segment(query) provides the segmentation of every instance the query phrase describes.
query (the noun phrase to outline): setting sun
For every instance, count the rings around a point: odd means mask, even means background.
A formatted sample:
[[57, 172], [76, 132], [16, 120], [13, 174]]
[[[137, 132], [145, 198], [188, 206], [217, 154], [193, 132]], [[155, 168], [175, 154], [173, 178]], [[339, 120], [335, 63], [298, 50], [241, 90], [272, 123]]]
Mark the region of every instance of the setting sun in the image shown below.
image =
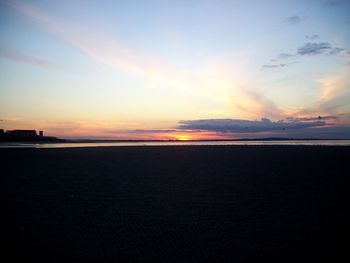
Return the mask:
[[176, 140], [184, 141], [191, 140], [191, 136], [186, 134], [180, 134], [175, 136]]

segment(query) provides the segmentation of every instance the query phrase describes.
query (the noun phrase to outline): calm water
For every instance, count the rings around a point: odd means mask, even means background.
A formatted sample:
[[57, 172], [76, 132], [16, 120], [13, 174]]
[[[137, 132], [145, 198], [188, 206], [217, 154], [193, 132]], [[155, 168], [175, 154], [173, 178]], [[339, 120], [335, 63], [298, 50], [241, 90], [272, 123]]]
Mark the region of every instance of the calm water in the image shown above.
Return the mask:
[[136, 146], [183, 146], [190, 145], [188, 146], [213, 145], [278, 145], [302, 145], [325, 146], [350, 146], [350, 140], [292, 140], [288, 141], [202, 141], [198, 142], [190, 141], [182, 141], [149, 142], [104, 142], [82, 143], [16, 143], [0, 143], [0, 148], [65, 148], [88, 147], [105, 147]]

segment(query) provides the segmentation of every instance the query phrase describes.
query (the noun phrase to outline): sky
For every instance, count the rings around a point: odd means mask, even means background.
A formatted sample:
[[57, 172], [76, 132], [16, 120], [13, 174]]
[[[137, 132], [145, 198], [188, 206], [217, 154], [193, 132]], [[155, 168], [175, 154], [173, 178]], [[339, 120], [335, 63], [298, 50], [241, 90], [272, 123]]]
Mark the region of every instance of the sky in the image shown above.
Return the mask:
[[2, 0], [0, 4], [0, 128], [7, 130], [16, 129], [44, 130], [45, 134], [62, 138], [119, 139], [175, 139], [179, 140], [257, 138], [274, 137], [350, 139], [350, 0], [345, 0], [270, 0], [152, 1], [133, 0], [127, 1], [64, 1], [20, 1]]

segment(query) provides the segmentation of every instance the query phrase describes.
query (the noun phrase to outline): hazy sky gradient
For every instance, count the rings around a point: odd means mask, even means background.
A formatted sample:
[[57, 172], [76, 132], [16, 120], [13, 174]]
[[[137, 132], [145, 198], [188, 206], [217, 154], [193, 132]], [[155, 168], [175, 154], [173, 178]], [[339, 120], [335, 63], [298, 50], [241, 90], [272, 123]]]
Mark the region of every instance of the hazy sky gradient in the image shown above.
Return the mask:
[[[271, 1], [103, 1], [39, 1], [1, 1], [0, 7], [0, 129], [40, 129], [51, 135], [62, 137], [79, 137], [129, 139], [181, 139], [226, 138], [280, 136], [350, 138], [350, 98], [350, 1], [295, 0]], [[244, 132], [235, 126], [242, 121], [255, 129], [243, 128]], [[194, 128], [193, 123], [206, 123], [200, 129]], [[223, 123], [229, 127], [222, 130]]]

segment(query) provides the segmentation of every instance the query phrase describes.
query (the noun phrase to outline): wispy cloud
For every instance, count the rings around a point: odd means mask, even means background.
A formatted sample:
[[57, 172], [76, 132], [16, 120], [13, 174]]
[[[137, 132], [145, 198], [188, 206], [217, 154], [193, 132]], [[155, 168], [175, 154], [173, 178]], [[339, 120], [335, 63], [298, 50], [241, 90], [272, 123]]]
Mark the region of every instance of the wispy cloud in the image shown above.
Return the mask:
[[282, 59], [291, 58], [295, 56], [295, 54], [285, 53], [280, 53], [278, 56], [278, 58]]
[[312, 35], [306, 35], [305, 38], [309, 40], [316, 40], [320, 38], [319, 35], [315, 34], [310, 34]]
[[[335, 55], [340, 54], [348, 58], [348, 53], [347, 49], [335, 46], [328, 42], [308, 42], [296, 49], [295, 53], [280, 53], [277, 58], [271, 59], [274, 63], [272, 64], [266, 64], [262, 65], [262, 69], [284, 68], [292, 64], [296, 63], [296, 61], [288, 62], [288, 60], [293, 59], [297, 59], [304, 56], [319, 55]], [[314, 38], [319, 35], [311, 35], [308, 39]], [[284, 63], [277, 63], [282, 62]]]
[[[337, 75], [324, 78], [320, 80], [322, 87], [319, 94], [319, 102], [321, 107], [328, 105], [333, 105], [337, 107], [340, 107], [344, 105], [344, 102], [348, 102], [350, 98], [350, 89], [349, 91], [350, 84], [350, 80], [348, 77], [346, 72], [342, 72]], [[340, 102], [343, 101], [343, 103]]]
[[327, 42], [315, 43], [311, 43], [309, 42], [299, 48], [298, 47], [297, 54], [302, 55], [313, 55], [324, 54], [328, 54], [332, 55], [337, 54], [345, 50], [345, 49], [337, 47], [332, 46], [331, 44]]
[[302, 18], [298, 15], [292, 15], [294, 16], [287, 17], [285, 20], [286, 23], [289, 24], [297, 24], [303, 21], [304, 19]]
[[324, 5], [328, 7], [336, 7], [340, 5], [340, 3], [338, 1], [334, 0], [327, 0], [329, 1], [324, 1]]
[[160, 78], [161, 75], [170, 75], [170, 72], [174, 72], [175, 68], [170, 68], [163, 62], [156, 58], [147, 56], [139, 53], [109, 39], [99, 36], [90, 34], [85, 31], [83, 33], [72, 25], [68, 26], [54, 19], [41, 10], [40, 10], [29, 4], [17, 1], [12, 1], [11, 4], [16, 10], [28, 17], [38, 22], [48, 31], [64, 41], [69, 43], [98, 61], [116, 68], [118, 69], [136, 73], [149, 78]]
[[261, 116], [266, 116], [270, 118], [277, 119], [282, 118], [285, 114], [284, 110], [278, 107], [270, 98], [265, 95], [263, 90], [260, 91], [253, 87], [245, 86], [240, 93], [233, 94], [231, 103], [234, 116], [240, 116], [247, 119], [254, 118], [258, 118]]
[[287, 65], [283, 63], [284, 64], [266, 64], [261, 67], [265, 69], [282, 68], [286, 66]]
[[222, 68], [218, 69], [210, 68], [211, 74], [204, 74], [211, 65], [198, 65], [198, 67], [191, 70], [175, 66], [159, 57], [149, 55], [134, 49], [131, 49], [107, 36], [94, 32], [88, 32], [72, 25], [68, 25], [50, 16], [43, 11], [29, 4], [18, 1], [11, 1], [12, 5], [17, 11], [39, 23], [43, 28], [61, 40], [67, 42], [97, 61], [110, 66], [119, 71], [123, 71], [137, 75], [151, 82], [166, 83], [183, 87], [206, 87], [210, 81], [208, 81], [208, 75], [221, 75], [217, 77], [222, 78]]
[[50, 70], [59, 68], [59, 66], [45, 59], [31, 56], [23, 53], [19, 51], [5, 50], [0, 48], [0, 58], [2, 58], [14, 61], [18, 63], [30, 65], [35, 66], [46, 69], [50, 69]]
[[203, 58], [199, 61], [195, 61], [195, 66], [190, 69], [181, 67], [154, 55], [151, 56], [139, 50], [132, 49], [109, 37], [96, 32], [87, 32], [78, 28], [73, 25], [68, 25], [51, 17], [43, 11], [36, 8], [29, 4], [15, 1], [13, 7], [18, 11], [25, 16], [30, 18], [35, 21], [47, 31], [62, 41], [69, 43], [95, 60], [101, 63], [111, 66], [116, 70], [125, 72], [144, 79], [147, 83], [164, 86], [166, 88], [171, 88], [175, 87], [176, 92], [180, 92], [188, 97], [194, 98], [191, 103], [200, 100], [206, 101], [204, 110], [217, 110], [226, 111], [230, 110], [227, 102], [227, 98], [232, 93], [244, 93], [244, 85], [240, 85], [244, 81], [243, 74], [249, 74], [244, 69], [244, 64], [251, 60], [249, 52], [243, 52], [230, 58], [226, 57], [222, 58]]
[[348, 76], [348, 69], [344, 69], [339, 71], [332, 75], [322, 78], [318, 80], [320, 87], [314, 102], [310, 104], [310, 107], [305, 108], [298, 111], [294, 114], [301, 115], [324, 114], [330, 114], [338, 116], [337, 122], [338, 123], [342, 122], [343, 124], [350, 125], [350, 118], [345, 118], [339, 116], [343, 116], [350, 113], [350, 107], [349, 103], [350, 99], [350, 80]]

